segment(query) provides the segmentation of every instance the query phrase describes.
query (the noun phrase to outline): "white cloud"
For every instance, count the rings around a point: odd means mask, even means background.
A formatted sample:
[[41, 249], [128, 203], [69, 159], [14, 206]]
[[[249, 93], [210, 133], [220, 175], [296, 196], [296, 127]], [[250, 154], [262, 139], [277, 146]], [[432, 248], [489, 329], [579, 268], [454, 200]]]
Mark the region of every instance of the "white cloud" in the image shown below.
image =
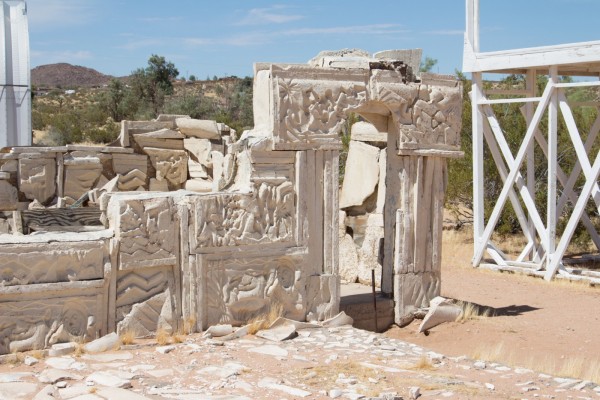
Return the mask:
[[55, 28], [62, 25], [75, 25], [82, 24], [88, 21], [93, 14], [92, 9], [93, 1], [85, 1], [85, 2], [69, 0], [28, 0], [27, 3], [29, 25], [30, 29], [41, 29], [50, 27]]
[[304, 17], [299, 14], [288, 14], [283, 12], [287, 7], [280, 5], [276, 5], [266, 8], [256, 8], [249, 10], [248, 14], [235, 25], [252, 25], [275, 24], [280, 24], [301, 19]]
[[383, 34], [407, 33], [411, 31], [400, 28], [400, 25], [394, 24], [373, 24], [371, 25], [362, 25], [344, 26], [321, 28], [305, 28], [293, 29], [282, 32], [282, 34], [289, 35], [321, 35], [344, 34], [378, 35]]

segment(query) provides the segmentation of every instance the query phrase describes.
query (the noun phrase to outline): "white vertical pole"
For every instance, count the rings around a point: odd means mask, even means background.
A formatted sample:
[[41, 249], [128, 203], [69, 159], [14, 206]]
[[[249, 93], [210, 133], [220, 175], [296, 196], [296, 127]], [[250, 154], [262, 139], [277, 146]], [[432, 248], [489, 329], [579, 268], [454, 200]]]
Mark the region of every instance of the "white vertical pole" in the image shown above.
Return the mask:
[[[527, 150], [527, 189], [529, 192], [531, 198], [535, 198], [535, 164], [534, 149], [535, 141], [532, 141]], [[528, 69], [526, 76], [526, 88], [529, 97], [536, 97], [536, 73], [535, 69]], [[530, 260], [536, 262], [540, 261], [535, 241], [536, 239], [534, 225], [530, 215], [529, 219], [528, 228], [531, 233], [530, 237], [532, 237], [533, 241], [531, 249], [532, 252]], [[525, 104], [525, 109], [526, 127], [530, 125], [534, 112], [533, 103], [529, 102]]]
[[[481, 247], [486, 245], [481, 240], [484, 230], [484, 174], [483, 151], [484, 147], [483, 138], [483, 116], [479, 109], [479, 103], [483, 96], [483, 82], [481, 73], [472, 73], [472, 94], [471, 98], [472, 104], [473, 169], [473, 204], [474, 226], [474, 254], [476, 254]], [[469, 42], [473, 47], [473, 52], [479, 52], [479, 0], [466, 0], [466, 35]], [[480, 262], [473, 262], [473, 266], [477, 266]]]
[[[547, 197], [547, 250], [546, 269], [548, 270], [552, 262], [555, 255], [556, 224], [557, 178], [557, 135], [558, 113], [558, 91], [554, 87], [550, 100], [548, 108], [548, 165], [547, 178], [548, 182]], [[552, 65], [549, 70], [549, 85], [558, 83], [558, 70], [556, 65]]]

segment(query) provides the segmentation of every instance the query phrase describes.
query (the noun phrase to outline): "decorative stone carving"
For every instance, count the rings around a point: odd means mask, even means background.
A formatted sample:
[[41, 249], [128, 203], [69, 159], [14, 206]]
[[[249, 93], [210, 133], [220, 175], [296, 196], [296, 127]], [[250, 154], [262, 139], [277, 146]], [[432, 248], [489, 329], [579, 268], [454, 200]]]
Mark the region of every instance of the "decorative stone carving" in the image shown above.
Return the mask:
[[144, 267], [175, 265], [177, 260], [178, 238], [174, 233], [177, 229], [172, 201], [167, 197], [149, 198], [142, 196], [137, 198], [133, 194], [132, 197], [120, 196], [114, 196], [109, 205], [109, 213], [115, 229], [115, 237], [120, 241], [119, 252], [119, 269], [130, 269]]
[[64, 164], [64, 195], [72, 198], [77, 199], [94, 187], [94, 185], [102, 173], [102, 165], [98, 157], [65, 157], [63, 162]]
[[339, 286], [340, 284], [339, 277], [334, 275], [321, 275], [319, 276], [311, 276], [307, 278], [306, 296], [307, 300], [306, 313], [306, 317], [307, 321], [322, 321], [326, 319], [331, 318], [339, 313], [340, 290]]
[[294, 235], [295, 196], [293, 186], [289, 181], [276, 185], [263, 182], [256, 189], [253, 195], [235, 194], [227, 194], [202, 197], [194, 199], [194, 209], [193, 218], [195, 242], [193, 246], [196, 252], [205, 252], [214, 247], [231, 247], [271, 243], [292, 242]]
[[37, 199], [40, 203], [44, 203], [51, 199], [55, 196], [56, 186], [56, 164], [54, 158], [32, 157], [28, 157], [26, 153], [19, 160], [19, 191], [23, 193], [27, 199], [32, 200]]
[[169, 332], [173, 332], [175, 325], [173, 320], [175, 300], [173, 298], [175, 291], [174, 277], [171, 267], [158, 267], [133, 270], [119, 271], [116, 286], [116, 320], [119, 332], [130, 330], [138, 336], [145, 336], [161, 327]]
[[187, 152], [180, 150], [167, 150], [147, 147], [144, 150], [150, 157], [152, 164], [156, 170], [156, 179], [160, 181], [165, 179], [174, 188], [179, 188], [187, 179], [187, 171], [188, 159]]
[[281, 257], [268, 259], [261, 257], [252, 259], [234, 259], [211, 262], [207, 268], [206, 277], [207, 293], [206, 293], [208, 325], [227, 323], [234, 325], [242, 325], [254, 317], [267, 314], [271, 306], [277, 305], [282, 307], [286, 317], [294, 319], [303, 319], [305, 315], [305, 300], [302, 294], [305, 290], [305, 282], [302, 276], [302, 271], [298, 264], [298, 260], [290, 257]]
[[337, 134], [343, 123], [346, 113], [357, 109], [368, 100], [365, 72], [353, 72], [345, 71], [343, 80], [339, 82], [339, 75], [333, 85], [330, 80], [335, 72], [321, 68], [294, 67], [282, 68], [274, 65], [270, 67], [273, 76], [275, 99], [274, 97], [275, 110], [273, 136], [274, 134], [274, 148], [282, 150], [295, 150], [313, 148], [317, 145], [332, 145], [334, 149], [340, 148]]
[[81, 282], [31, 285], [4, 288], [0, 288], [0, 354], [19, 352], [36, 349], [42, 349], [56, 343], [80, 340], [84, 338], [91, 339], [106, 331], [103, 323], [106, 307], [106, 300], [103, 296], [103, 280]]
[[[90, 241], [88, 242], [56, 243], [22, 244], [6, 245], [2, 246], [2, 265], [0, 271], [0, 287], [6, 286], [81, 281], [103, 278], [103, 269], [107, 250], [103, 241]], [[52, 261], [48, 262], [50, 256]]]

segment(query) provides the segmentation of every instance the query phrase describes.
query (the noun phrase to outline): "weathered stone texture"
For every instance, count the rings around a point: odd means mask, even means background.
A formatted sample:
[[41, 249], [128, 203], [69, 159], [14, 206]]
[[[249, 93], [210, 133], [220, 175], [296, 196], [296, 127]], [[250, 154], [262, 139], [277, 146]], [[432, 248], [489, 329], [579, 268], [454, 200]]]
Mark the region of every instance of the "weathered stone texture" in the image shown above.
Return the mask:
[[113, 204], [109, 205], [111, 219], [115, 228], [115, 237], [120, 241], [119, 252], [119, 269], [127, 269], [156, 266], [175, 265], [177, 260], [178, 242], [177, 227], [172, 199], [164, 197], [145, 199], [140, 199], [117, 196], [111, 200]]

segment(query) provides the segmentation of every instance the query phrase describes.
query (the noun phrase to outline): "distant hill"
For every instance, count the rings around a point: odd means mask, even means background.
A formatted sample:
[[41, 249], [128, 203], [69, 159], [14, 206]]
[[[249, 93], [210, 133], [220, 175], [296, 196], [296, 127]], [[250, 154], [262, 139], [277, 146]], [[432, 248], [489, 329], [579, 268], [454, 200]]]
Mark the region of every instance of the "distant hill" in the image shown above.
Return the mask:
[[77, 66], [66, 63], [58, 63], [39, 66], [31, 70], [31, 83], [36, 86], [55, 87], [60, 87], [64, 88], [88, 86], [97, 86], [107, 84], [113, 76], [103, 74], [93, 69], [81, 66]]

